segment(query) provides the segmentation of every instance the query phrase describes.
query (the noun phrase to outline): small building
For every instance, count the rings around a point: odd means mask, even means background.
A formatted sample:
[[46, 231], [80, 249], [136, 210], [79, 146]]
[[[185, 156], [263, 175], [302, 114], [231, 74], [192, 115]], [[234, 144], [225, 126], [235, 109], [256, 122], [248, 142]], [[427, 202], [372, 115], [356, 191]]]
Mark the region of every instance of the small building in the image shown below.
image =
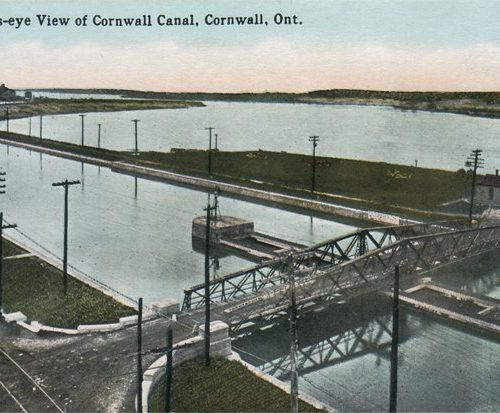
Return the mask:
[[6, 87], [4, 83], [3, 82], [0, 86], [0, 101], [7, 101], [16, 100], [16, 92], [13, 90]]
[[493, 206], [500, 206], [500, 178], [498, 168], [495, 175], [488, 174], [481, 178], [476, 185], [475, 193], [476, 199], [478, 204]]

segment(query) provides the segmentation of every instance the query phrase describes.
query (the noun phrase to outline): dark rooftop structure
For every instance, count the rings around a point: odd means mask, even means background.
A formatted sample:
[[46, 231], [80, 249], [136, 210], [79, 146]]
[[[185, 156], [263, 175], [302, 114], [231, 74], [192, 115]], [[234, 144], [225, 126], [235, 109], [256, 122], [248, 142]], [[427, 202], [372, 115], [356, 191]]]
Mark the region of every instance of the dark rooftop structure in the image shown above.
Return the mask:
[[492, 175], [488, 174], [483, 177], [478, 183], [478, 185], [486, 186], [499, 187], [500, 189], [500, 177], [497, 169], [496, 175]]
[[4, 101], [16, 99], [16, 92], [13, 90], [6, 87], [4, 83], [0, 84], [0, 100], [2, 100]]

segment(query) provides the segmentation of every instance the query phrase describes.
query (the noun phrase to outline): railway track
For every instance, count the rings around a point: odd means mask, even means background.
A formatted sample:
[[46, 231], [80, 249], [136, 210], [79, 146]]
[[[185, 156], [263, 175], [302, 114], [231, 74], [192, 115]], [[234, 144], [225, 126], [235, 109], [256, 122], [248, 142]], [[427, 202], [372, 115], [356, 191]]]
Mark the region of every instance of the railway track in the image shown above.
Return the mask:
[[14, 359], [13, 355], [8, 353], [0, 346], [0, 412], [58, 412], [63, 413], [64, 411], [54, 399], [47, 392], [33, 376], [23, 368], [19, 362]]

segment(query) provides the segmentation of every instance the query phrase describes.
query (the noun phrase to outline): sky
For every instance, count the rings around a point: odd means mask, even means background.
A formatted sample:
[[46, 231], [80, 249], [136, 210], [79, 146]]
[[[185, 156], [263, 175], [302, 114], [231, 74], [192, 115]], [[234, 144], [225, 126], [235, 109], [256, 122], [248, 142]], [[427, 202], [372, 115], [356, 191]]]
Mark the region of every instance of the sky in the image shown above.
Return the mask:
[[[272, 91], [293, 92], [340, 88], [388, 90], [450, 90], [500, 91], [500, 0], [232, 0], [118, 0], [94, 1], [0, 0], [0, 16], [3, 22], [0, 28], [0, 81], [13, 88], [65, 87], [70, 88], [114, 88], [182, 92], [257, 92]], [[269, 25], [235, 26], [207, 25], [205, 17], [251, 16], [261, 13]], [[153, 27], [102, 27], [95, 24], [93, 19], [139, 17], [151, 15]], [[199, 26], [167, 27], [156, 24], [158, 15], [169, 17], [193, 16]], [[71, 18], [67, 26], [40, 25], [36, 15]], [[297, 24], [276, 24], [275, 15], [296, 17]], [[31, 19], [31, 25], [10, 26], [7, 21], [11, 18]], [[80, 23], [86, 15], [86, 24]]]

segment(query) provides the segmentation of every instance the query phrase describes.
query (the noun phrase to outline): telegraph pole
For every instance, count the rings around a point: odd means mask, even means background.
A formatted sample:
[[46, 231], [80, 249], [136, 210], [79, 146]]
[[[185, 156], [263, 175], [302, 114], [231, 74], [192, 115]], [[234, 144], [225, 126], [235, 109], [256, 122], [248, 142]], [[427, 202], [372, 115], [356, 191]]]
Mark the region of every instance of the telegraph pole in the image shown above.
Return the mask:
[[1, 173], [0, 171], [0, 194], [5, 194], [5, 189], [6, 187], [5, 182], [5, 178], [6, 172], [2, 171]]
[[473, 215], [473, 208], [475, 192], [475, 184], [477, 172], [477, 169], [484, 167], [484, 160], [485, 159], [481, 158], [482, 150], [480, 149], [474, 149], [468, 157], [465, 166], [468, 167], [472, 167], [473, 174], [472, 176], [471, 193], [470, 197], [469, 220], [469, 225], [472, 225]]
[[[136, 158], [134, 163], [137, 163], [137, 158], [139, 154], [138, 147], [138, 122], [140, 122], [141, 121], [137, 119], [133, 119], [132, 122], [134, 122], [135, 136], [135, 147], [134, 154]], [[137, 198], [138, 190], [138, 186], [137, 175], [134, 175], [134, 196], [136, 200]]]
[[64, 202], [64, 238], [63, 261], [63, 278], [64, 296], [67, 292], [67, 270], [68, 240], [68, 187], [72, 185], [80, 184], [80, 181], [69, 181], [66, 179], [65, 181], [57, 182], [52, 184], [53, 187], [63, 186], [65, 191]]
[[392, 326], [391, 355], [390, 386], [390, 412], [397, 412], [398, 372], [398, 355], [399, 333], [399, 266], [395, 266], [395, 271], [393, 292], [393, 303]]
[[291, 378], [290, 385], [291, 407], [291, 413], [298, 413], [298, 378], [296, 358], [298, 337], [297, 334], [297, 306], [296, 302], [295, 279], [293, 264], [293, 256], [290, 254], [287, 259], [289, 275], [290, 306], [289, 311], [290, 333], [290, 372]]
[[82, 114], [81, 114], [77, 116], [80, 116], [81, 118], [81, 146], [83, 149], [84, 145], [84, 119], [86, 115]]
[[313, 136], [309, 137], [309, 139], [310, 143], [311, 141], [313, 145], [313, 149], [312, 170], [312, 174], [311, 191], [312, 195], [315, 191], [316, 183], [316, 148], [320, 139], [318, 136]]
[[208, 367], [210, 366], [210, 240], [211, 218], [211, 213], [217, 208], [214, 206], [212, 206], [208, 203], [206, 208], [203, 209], [207, 213], [206, 217], [205, 250], [205, 320], [205, 366]]
[[40, 121], [39, 122], [39, 136], [40, 144], [42, 143], [42, 139], [43, 125], [43, 114], [44, 113], [40, 112], [39, 117]]
[[142, 362], [142, 326], [143, 304], [143, 298], [139, 298], [138, 307], [138, 315], [137, 338], [137, 410], [139, 413], [143, 413], [142, 398], [142, 385], [143, 381]]
[[6, 107], [6, 130], [8, 134], [9, 132], [9, 119], [10, 121], [9, 116], [10, 118], [9, 113], [9, 109], [10, 108]]
[[98, 124], [98, 149], [100, 149], [101, 141], [101, 124]]
[[208, 160], [208, 175], [211, 176], [212, 174], [212, 131], [216, 128], [212, 127], [208, 127], [204, 129], [207, 130], [209, 130], [209, 141]]
[[[3, 309], [3, 286], [2, 282], [3, 274], [3, 230], [6, 229], [16, 228], [17, 226], [16, 224], [12, 224], [6, 225], [3, 224], [3, 212], [0, 212], [0, 314], [2, 313]], [[0, 193], [5, 193], [5, 191], [1, 191]]]
[[132, 122], [134, 122], [135, 136], [135, 148], [134, 153], [136, 157], [138, 154], [138, 122], [140, 122], [141, 121], [137, 119], [133, 119]]
[[171, 408], [171, 390], [172, 384], [173, 352], [173, 333], [172, 328], [170, 325], [167, 330], [167, 341], [166, 364], [166, 378], [165, 401], [165, 412], [170, 413], [172, 409]]

